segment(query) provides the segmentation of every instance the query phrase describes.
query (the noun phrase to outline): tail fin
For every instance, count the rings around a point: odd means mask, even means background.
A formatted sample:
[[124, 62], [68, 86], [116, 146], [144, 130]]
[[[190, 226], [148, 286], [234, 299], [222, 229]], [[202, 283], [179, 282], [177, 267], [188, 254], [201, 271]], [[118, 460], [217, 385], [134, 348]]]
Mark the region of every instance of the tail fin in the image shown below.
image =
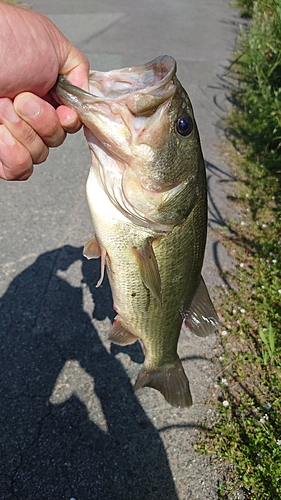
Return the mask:
[[190, 392], [189, 383], [182, 366], [181, 362], [178, 358], [173, 365], [167, 369], [157, 370], [148, 370], [144, 368], [139, 372], [137, 380], [133, 389], [136, 391], [141, 388], [146, 386], [154, 388], [162, 393], [167, 402], [173, 406], [178, 407], [190, 407], [192, 404], [192, 397]]

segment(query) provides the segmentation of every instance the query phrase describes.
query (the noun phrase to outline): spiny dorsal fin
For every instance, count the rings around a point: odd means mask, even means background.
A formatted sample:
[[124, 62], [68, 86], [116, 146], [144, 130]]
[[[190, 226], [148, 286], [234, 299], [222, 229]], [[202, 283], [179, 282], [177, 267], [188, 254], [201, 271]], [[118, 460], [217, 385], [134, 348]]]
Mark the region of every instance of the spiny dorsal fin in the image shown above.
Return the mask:
[[185, 320], [185, 324], [189, 329], [193, 333], [201, 337], [205, 337], [209, 335], [215, 331], [219, 321], [218, 317], [211, 300], [209, 294], [202, 276], [201, 275], [201, 280], [194, 297], [190, 307], [184, 314]]
[[121, 321], [119, 320], [119, 316], [117, 315], [114, 320], [114, 322], [109, 334], [109, 340], [110, 340], [116, 344], [121, 345], [128, 345], [134, 343], [138, 338], [123, 326]]
[[139, 372], [137, 380], [134, 387], [134, 392], [145, 386], [151, 387], [162, 393], [168, 403], [176, 407], [190, 407], [192, 404], [192, 397], [190, 392], [189, 383], [182, 366], [181, 362], [178, 358], [173, 365], [168, 368], [160, 370], [148, 370], [144, 368]]
[[148, 238], [144, 247], [141, 249], [133, 248], [136, 257], [140, 272], [141, 278], [144, 284], [159, 301], [161, 305], [161, 279], [157, 262], [152, 245], [151, 239]]

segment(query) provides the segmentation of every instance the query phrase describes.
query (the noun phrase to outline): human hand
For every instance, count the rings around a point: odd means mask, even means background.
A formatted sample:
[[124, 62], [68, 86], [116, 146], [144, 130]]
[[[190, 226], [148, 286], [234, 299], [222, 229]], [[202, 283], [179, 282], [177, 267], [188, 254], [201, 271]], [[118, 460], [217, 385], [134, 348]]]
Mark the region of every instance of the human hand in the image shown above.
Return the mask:
[[76, 113], [65, 106], [57, 106], [50, 93], [59, 73], [66, 75], [71, 82], [87, 90], [88, 82], [88, 61], [78, 49], [71, 44], [53, 24], [50, 20], [36, 13], [19, 9], [0, 3], [0, 29], [1, 45], [5, 44], [0, 55], [0, 62], [5, 65], [6, 71], [0, 73], [0, 177], [9, 180], [25, 180], [30, 176], [33, 170], [33, 164], [42, 163], [48, 157], [49, 148], [59, 146], [65, 138], [66, 134], [75, 132], [82, 126]]
[[0, 178], [7, 180], [25, 180], [29, 178], [33, 171], [33, 165], [41, 163], [45, 161], [49, 153], [49, 148], [60, 146], [63, 142], [66, 136], [66, 132], [70, 133], [74, 133], [81, 127], [81, 123], [76, 113], [65, 106], [60, 106], [56, 109], [49, 103], [34, 94], [28, 92], [24, 92], [16, 96], [13, 102], [10, 98], [0, 98]]

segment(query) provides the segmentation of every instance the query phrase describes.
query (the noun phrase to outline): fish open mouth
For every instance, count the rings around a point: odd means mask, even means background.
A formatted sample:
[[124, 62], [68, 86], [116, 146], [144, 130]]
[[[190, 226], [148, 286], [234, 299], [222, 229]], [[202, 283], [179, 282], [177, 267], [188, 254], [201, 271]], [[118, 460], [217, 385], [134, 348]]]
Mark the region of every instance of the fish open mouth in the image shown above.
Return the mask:
[[108, 75], [106, 83], [106, 88], [103, 89], [103, 95], [116, 98], [118, 94], [122, 94], [153, 86], [157, 86], [161, 82], [161, 86], [164, 85], [170, 81], [176, 72], [176, 62], [171, 56], [160, 56], [143, 65], [115, 70], [110, 71], [106, 73], [95, 71], [90, 72], [90, 81], [94, 80], [102, 82], [104, 81], [104, 75]]
[[[105, 73], [96, 71], [90, 72], [89, 82], [91, 94], [101, 98], [104, 103], [106, 99], [123, 100], [126, 95], [126, 103], [131, 112], [138, 115], [153, 111], [158, 106], [172, 95], [174, 90], [171, 84], [172, 79], [176, 72], [176, 62], [171, 56], [161, 56], [148, 63], [137, 67], [130, 67], [118, 70], [113, 70]], [[155, 102], [152, 103], [153, 98]]]
[[89, 74], [89, 84], [90, 92], [87, 92], [69, 83], [65, 76], [59, 75], [57, 83], [54, 89], [55, 95], [66, 105], [71, 103], [75, 110], [82, 98], [84, 104], [103, 103], [119, 100], [124, 100], [125, 95], [128, 97], [136, 94], [134, 98], [129, 101], [131, 104], [131, 111], [137, 113], [147, 110], [138, 109], [136, 103], [140, 96], [150, 95], [155, 97], [158, 105], [168, 99], [174, 92], [173, 86], [171, 83], [176, 71], [176, 61], [170, 56], [160, 56], [149, 62], [143, 65], [108, 71], [109, 72], [91, 71]]

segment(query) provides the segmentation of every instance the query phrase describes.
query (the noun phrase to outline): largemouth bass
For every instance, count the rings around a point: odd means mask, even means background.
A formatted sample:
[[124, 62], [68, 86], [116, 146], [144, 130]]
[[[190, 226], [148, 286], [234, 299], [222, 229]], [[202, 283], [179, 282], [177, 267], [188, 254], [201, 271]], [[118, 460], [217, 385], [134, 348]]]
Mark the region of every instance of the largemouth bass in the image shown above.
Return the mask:
[[90, 94], [72, 85], [60, 75], [54, 91], [61, 102], [76, 110], [85, 126], [85, 135], [91, 151], [92, 164], [87, 184], [87, 196], [96, 235], [85, 246], [84, 255], [89, 258], [101, 258], [101, 276], [97, 286], [102, 282], [105, 265], [107, 271], [117, 314], [109, 335], [110, 340], [121, 345], [131, 344], [140, 338], [144, 348], [145, 360], [135, 384], [135, 390], [148, 386], [157, 389], [172, 406], [187, 407], [192, 404], [189, 384], [177, 352], [177, 346], [183, 319], [189, 329], [197, 335], [204, 337], [213, 332], [217, 323], [217, 316], [201, 275], [207, 231], [207, 195], [205, 167], [198, 132], [189, 98], [176, 76], [176, 62], [172, 57], [162, 56], [142, 66], [104, 72], [92, 71], [89, 78]]

